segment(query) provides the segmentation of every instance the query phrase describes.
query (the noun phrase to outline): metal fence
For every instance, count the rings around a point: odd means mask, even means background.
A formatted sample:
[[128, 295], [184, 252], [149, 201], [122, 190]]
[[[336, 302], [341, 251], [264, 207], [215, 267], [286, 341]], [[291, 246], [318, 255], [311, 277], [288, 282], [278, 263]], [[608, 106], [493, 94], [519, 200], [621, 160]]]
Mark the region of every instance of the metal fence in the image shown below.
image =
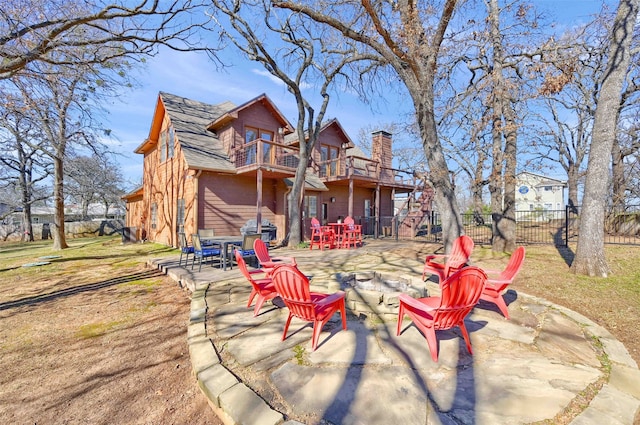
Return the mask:
[[[553, 244], [557, 246], [567, 246], [569, 242], [577, 241], [579, 225], [580, 207], [567, 207], [562, 210], [533, 210], [516, 212], [516, 244]], [[435, 212], [419, 221], [401, 216], [361, 217], [354, 217], [356, 223], [362, 225], [363, 234], [369, 237], [393, 237], [399, 239], [410, 239], [423, 240], [427, 242], [439, 242], [442, 238], [440, 216]], [[610, 210], [606, 212], [605, 225], [605, 243], [610, 244], [640, 245], [640, 206], [628, 206], [623, 210]], [[493, 219], [491, 213], [485, 214], [461, 214], [465, 233], [471, 237], [476, 244], [491, 244]], [[415, 220], [409, 225], [410, 232], [403, 232], [399, 224], [406, 220]]]

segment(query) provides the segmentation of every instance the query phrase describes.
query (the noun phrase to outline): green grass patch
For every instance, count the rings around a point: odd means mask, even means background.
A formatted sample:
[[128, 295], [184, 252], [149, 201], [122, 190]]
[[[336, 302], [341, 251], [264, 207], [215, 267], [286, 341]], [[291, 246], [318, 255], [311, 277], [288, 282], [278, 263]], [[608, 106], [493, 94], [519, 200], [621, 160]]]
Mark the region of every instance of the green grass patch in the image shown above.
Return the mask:
[[94, 323], [81, 326], [76, 333], [76, 337], [82, 339], [89, 339], [99, 337], [104, 335], [111, 331], [115, 330], [125, 322], [123, 321], [113, 321], [107, 322]]
[[307, 364], [306, 355], [306, 351], [304, 347], [300, 345], [297, 345], [293, 347], [294, 356], [296, 360], [298, 365], [305, 365]]
[[158, 279], [135, 279], [137, 280], [133, 280], [123, 283], [119, 284], [118, 287], [122, 287], [123, 288], [133, 286], [140, 286], [148, 288], [152, 288], [156, 287], [160, 285], [160, 283]]

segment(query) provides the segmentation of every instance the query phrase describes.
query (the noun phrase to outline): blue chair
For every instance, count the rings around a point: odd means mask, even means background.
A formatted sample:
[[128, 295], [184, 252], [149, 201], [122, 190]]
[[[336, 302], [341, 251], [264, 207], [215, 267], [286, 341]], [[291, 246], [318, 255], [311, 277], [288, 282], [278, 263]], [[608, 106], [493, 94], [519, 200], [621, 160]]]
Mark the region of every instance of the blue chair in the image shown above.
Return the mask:
[[209, 258], [213, 259], [214, 257], [218, 257], [219, 263], [221, 266], [222, 262], [221, 252], [222, 252], [220, 244], [204, 247], [203, 247], [197, 234], [193, 234], [192, 239], [194, 250], [194, 255], [192, 263], [192, 271], [195, 264], [196, 257], [199, 261], [199, 273], [201, 270], [202, 262]]
[[181, 252], [179, 262], [179, 267], [181, 267], [181, 264], [183, 255], [186, 255], [185, 262], [185, 267], [188, 263], [188, 258], [190, 254], [194, 254], [194, 247], [189, 245], [187, 241], [187, 239], [185, 233], [181, 232], [178, 233], [179, 241], [179, 245]]
[[[254, 243], [256, 240], [261, 238], [261, 234], [244, 234], [242, 245], [233, 245], [232, 250], [233, 252], [237, 251], [244, 259], [249, 257], [249, 261], [245, 261], [255, 267], [259, 267], [257, 257], [254, 248]], [[231, 264], [233, 264], [234, 255], [231, 255]]]

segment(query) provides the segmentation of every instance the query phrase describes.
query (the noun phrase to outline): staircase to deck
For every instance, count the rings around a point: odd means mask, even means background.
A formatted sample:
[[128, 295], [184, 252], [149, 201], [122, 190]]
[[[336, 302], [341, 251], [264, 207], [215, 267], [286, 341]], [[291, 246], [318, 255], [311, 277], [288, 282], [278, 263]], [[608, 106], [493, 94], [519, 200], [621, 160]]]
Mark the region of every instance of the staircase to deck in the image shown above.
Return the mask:
[[422, 187], [414, 189], [409, 195], [405, 202], [399, 210], [400, 212], [397, 217], [399, 221], [398, 226], [398, 236], [401, 238], [413, 238], [417, 236], [421, 233], [431, 234], [431, 221], [430, 219], [432, 210], [433, 190], [429, 188]]

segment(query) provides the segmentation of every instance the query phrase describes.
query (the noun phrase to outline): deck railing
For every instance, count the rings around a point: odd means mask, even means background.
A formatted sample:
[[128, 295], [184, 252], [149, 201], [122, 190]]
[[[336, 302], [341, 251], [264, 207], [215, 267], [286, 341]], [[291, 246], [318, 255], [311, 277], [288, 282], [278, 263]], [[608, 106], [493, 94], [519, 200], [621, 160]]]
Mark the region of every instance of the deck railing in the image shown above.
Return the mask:
[[398, 169], [382, 167], [379, 162], [363, 157], [350, 156], [346, 158], [336, 158], [317, 162], [318, 173], [320, 178], [343, 177], [364, 177], [382, 181], [414, 186], [417, 183], [412, 171], [406, 171]]
[[255, 165], [259, 166], [266, 165], [276, 166], [295, 169], [299, 162], [299, 150], [293, 147], [262, 139], [258, 139], [234, 149], [235, 166], [238, 168]]

